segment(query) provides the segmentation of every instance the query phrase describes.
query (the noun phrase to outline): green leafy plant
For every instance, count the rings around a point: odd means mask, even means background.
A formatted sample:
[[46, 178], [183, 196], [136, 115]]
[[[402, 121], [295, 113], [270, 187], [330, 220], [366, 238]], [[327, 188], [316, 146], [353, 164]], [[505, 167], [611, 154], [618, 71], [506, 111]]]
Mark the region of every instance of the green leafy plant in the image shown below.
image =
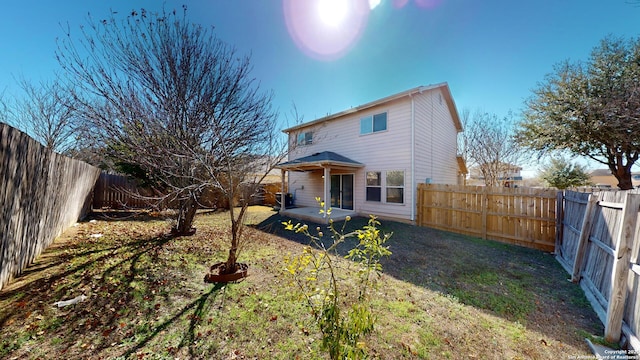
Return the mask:
[[[294, 225], [291, 221], [283, 222], [285, 229], [306, 235], [311, 242], [298, 256], [286, 256], [286, 272], [292, 280], [292, 285], [298, 288], [311, 313], [322, 336], [322, 349], [328, 352], [331, 359], [358, 359], [366, 357], [366, 344], [361, 338], [373, 331], [376, 318], [371, 308], [370, 295], [382, 270], [380, 259], [391, 254], [385, 243], [391, 237], [392, 233], [382, 233], [378, 227], [380, 223], [374, 216], [370, 216], [368, 223], [360, 229], [346, 233], [346, 225], [351, 220], [348, 216], [340, 229], [336, 229], [334, 222], [330, 219], [328, 227], [329, 232], [328, 237], [323, 233], [321, 227], [317, 227], [315, 235], [310, 232], [308, 225], [298, 223]], [[357, 244], [344, 257], [352, 261], [349, 266], [355, 266], [355, 271], [347, 272], [356, 276], [341, 277], [337, 270], [339, 265], [334, 257], [337, 247], [350, 238], [357, 239]], [[348, 293], [357, 295], [347, 299]]]

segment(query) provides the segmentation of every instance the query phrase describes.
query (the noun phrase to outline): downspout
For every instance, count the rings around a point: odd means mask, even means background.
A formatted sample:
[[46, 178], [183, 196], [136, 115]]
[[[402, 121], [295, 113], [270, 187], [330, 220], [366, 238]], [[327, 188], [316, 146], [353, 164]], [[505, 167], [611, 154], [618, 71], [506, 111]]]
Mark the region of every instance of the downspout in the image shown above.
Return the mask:
[[414, 97], [412, 93], [411, 98], [411, 167], [412, 199], [410, 221], [415, 221], [416, 204], [417, 185], [416, 181], [415, 168], [415, 106]]
[[280, 208], [279, 212], [280, 214], [284, 213], [286, 207], [285, 198], [285, 177], [286, 171], [285, 169], [281, 169], [281, 189], [280, 204]]

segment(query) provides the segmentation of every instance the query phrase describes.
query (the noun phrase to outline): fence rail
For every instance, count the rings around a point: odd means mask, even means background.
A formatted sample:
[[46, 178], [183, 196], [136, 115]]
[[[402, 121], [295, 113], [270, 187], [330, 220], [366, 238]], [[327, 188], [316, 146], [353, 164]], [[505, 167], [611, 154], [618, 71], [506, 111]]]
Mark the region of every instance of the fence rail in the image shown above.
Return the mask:
[[617, 342], [624, 336], [623, 340], [636, 351], [640, 351], [640, 250], [640, 191], [599, 191], [595, 193], [517, 188], [513, 189], [422, 184], [418, 187], [418, 225], [430, 227], [555, 252], [557, 260], [571, 276], [572, 281], [579, 283], [597, 315], [605, 326], [605, 337], [608, 341]]
[[418, 225], [509, 243], [552, 252], [555, 246], [557, 190], [524, 188], [493, 188], [489, 187], [430, 184], [420, 184], [418, 188], [418, 212], [417, 221]]
[[[106, 208], [113, 209], [144, 209], [153, 207], [170, 208], [176, 206], [176, 202], [164, 202], [160, 203], [160, 197], [150, 189], [137, 186], [136, 182], [123, 175], [102, 173], [99, 178], [94, 189], [93, 202], [93, 209], [100, 209]], [[269, 184], [263, 184], [259, 186], [256, 193], [250, 194], [249, 205], [276, 205], [275, 193], [280, 191], [281, 187], [280, 183]], [[200, 199], [200, 206], [204, 208], [228, 208], [229, 205], [227, 200], [212, 189], [205, 190]], [[242, 200], [239, 195], [238, 201]]]
[[604, 191], [592, 194], [567, 191], [564, 195], [564, 214], [558, 238], [556, 256], [558, 260], [571, 275], [572, 281], [579, 283], [599, 318], [605, 326], [605, 337], [608, 341], [618, 342], [623, 332], [629, 344], [636, 350], [640, 350], [640, 340], [638, 336], [640, 329], [640, 305], [638, 301], [640, 293], [640, 266], [639, 262], [640, 230], [638, 219], [640, 208], [640, 193], [636, 191]]

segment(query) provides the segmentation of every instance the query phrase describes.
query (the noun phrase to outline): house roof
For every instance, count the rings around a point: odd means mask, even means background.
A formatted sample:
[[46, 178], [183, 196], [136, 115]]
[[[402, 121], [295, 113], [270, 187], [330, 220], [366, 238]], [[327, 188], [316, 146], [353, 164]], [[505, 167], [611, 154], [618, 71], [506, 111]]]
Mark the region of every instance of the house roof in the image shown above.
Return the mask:
[[275, 167], [286, 170], [303, 171], [313, 170], [315, 169], [327, 167], [340, 168], [355, 168], [364, 166], [365, 165], [338, 154], [330, 151], [324, 151], [282, 163], [279, 164]]
[[[591, 176], [613, 176], [613, 175], [610, 169], [594, 169], [596, 170], [592, 170], [589, 174]], [[633, 172], [630, 174], [635, 175], [640, 175], [640, 173], [638, 172]]]
[[611, 170], [607, 169], [595, 169], [588, 175], [593, 176], [613, 176]]
[[457, 156], [456, 158], [458, 165], [460, 174], [465, 174], [465, 175], [469, 173], [469, 171], [466, 165], [466, 163], [463, 157], [461, 156]]
[[411, 89], [383, 98], [340, 112], [330, 115], [308, 122], [297, 125], [283, 130], [284, 133], [288, 133], [302, 128], [339, 118], [346, 115], [352, 114], [383, 104], [409, 96], [412, 96], [416, 94], [441, 88], [455, 126], [459, 133], [463, 131], [462, 124], [447, 82], [425, 86], [421, 86]]

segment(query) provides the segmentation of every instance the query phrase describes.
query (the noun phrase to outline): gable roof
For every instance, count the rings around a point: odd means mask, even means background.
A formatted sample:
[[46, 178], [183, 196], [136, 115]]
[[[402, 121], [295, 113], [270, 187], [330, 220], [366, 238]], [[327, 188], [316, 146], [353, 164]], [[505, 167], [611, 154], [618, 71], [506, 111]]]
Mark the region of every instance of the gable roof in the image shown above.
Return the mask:
[[343, 116], [355, 113], [383, 104], [409, 96], [437, 89], [441, 89], [455, 126], [459, 133], [463, 131], [462, 124], [454, 101], [452, 97], [448, 83], [444, 82], [442, 83], [417, 87], [392, 95], [346, 110], [311, 121], [294, 126], [283, 130], [284, 133], [288, 133], [302, 128], [339, 118]]
[[320, 168], [324, 166], [339, 167], [344, 167], [351, 168], [364, 166], [365, 165], [338, 154], [330, 151], [324, 151], [322, 152], [314, 153], [310, 155], [279, 164], [275, 167], [287, 170], [299, 170], [303, 171], [315, 168]]

